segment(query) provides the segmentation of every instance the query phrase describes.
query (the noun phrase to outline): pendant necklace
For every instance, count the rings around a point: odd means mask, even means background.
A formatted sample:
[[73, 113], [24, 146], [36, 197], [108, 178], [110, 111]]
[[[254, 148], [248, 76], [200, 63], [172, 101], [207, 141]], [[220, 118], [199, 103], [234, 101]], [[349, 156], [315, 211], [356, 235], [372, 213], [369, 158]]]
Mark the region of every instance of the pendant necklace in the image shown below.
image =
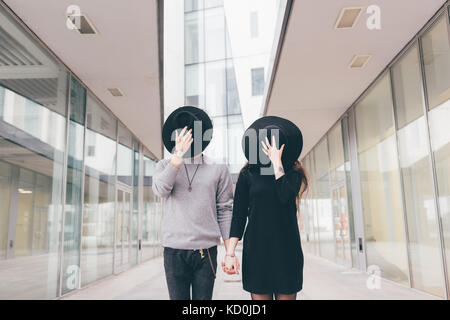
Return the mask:
[[200, 165], [200, 164], [201, 163], [197, 164], [197, 166], [193, 176], [191, 180], [189, 177], [189, 176], [186, 164], [184, 164], [185, 169], [187, 178], [188, 180], [189, 185], [188, 190], [190, 193], [192, 190], [192, 183], [194, 179], [198, 169]]

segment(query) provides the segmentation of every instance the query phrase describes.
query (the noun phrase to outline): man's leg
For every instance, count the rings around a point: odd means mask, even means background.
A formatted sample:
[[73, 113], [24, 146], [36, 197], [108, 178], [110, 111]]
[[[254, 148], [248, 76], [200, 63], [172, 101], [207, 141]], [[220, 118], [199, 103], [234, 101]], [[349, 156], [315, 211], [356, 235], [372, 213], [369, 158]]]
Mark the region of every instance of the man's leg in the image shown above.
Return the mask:
[[171, 300], [190, 300], [190, 289], [192, 278], [192, 270], [190, 266], [186, 263], [185, 258], [185, 253], [183, 250], [179, 250], [170, 248], [164, 248], [164, 265], [166, 278], [169, 294]]
[[193, 272], [192, 289], [192, 300], [211, 300], [212, 298], [215, 279], [215, 275], [217, 270], [217, 247], [213, 247], [208, 250], [204, 249], [203, 252], [204, 257], [202, 259], [200, 252], [196, 252], [197, 254], [196, 258], [197, 260], [196, 267]]

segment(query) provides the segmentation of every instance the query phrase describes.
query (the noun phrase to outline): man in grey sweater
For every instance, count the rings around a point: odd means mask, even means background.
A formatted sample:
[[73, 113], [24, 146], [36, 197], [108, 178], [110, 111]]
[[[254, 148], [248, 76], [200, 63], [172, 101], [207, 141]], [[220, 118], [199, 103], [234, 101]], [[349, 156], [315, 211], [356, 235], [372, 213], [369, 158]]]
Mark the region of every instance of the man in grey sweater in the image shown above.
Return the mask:
[[[233, 199], [231, 178], [226, 164], [218, 164], [201, 152], [195, 155], [191, 147], [194, 140], [192, 136], [192, 125], [186, 126], [178, 134], [179, 124], [175, 128], [175, 146], [170, 159], [164, 159], [158, 162], [153, 179], [153, 189], [156, 194], [164, 199], [164, 211], [162, 227], [162, 234], [164, 250], [164, 265], [170, 298], [177, 300], [189, 300], [191, 296], [190, 292], [192, 287], [192, 300], [211, 300], [217, 267], [217, 247], [222, 236], [226, 247], [228, 243], [232, 214], [232, 205]], [[234, 263], [235, 257], [225, 257], [225, 261], [229, 265]], [[170, 115], [165, 125], [171, 120]]]

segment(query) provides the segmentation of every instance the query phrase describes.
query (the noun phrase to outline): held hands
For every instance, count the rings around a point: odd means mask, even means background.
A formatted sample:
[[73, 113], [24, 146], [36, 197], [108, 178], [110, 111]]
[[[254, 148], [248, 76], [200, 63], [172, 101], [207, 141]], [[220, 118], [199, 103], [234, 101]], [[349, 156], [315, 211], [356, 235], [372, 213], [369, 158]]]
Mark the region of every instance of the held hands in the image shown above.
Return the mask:
[[192, 133], [192, 129], [191, 128], [188, 132], [186, 127], [184, 127], [179, 134], [177, 130], [175, 133], [176, 134], [175, 141], [175, 149], [174, 154], [169, 162], [176, 167], [179, 168], [182, 162], [182, 158], [184, 154], [188, 151], [193, 141]]
[[235, 274], [239, 274], [239, 270], [240, 266], [237, 256], [231, 257], [233, 256], [227, 255], [226, 255], [224, 260], [222, 263], [222, 268], [225, 273], [230, 275]]

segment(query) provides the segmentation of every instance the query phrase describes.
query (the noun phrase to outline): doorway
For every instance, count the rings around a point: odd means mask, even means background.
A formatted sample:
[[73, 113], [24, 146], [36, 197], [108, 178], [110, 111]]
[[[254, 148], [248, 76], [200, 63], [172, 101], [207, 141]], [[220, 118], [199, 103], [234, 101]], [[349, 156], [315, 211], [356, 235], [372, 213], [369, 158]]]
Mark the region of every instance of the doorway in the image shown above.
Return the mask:
[[131, 230], [132, 202], [132, 191], [129, 186], [118, 183], [116, 191], [116, 218], [115, 239], [114, 262], [114, 272], [117, 273], [124, 271], [130, 266], [131, 246]]
[[352, 266], [350, 235], [346, 188], [344, 182], [331, 186], [332, 200], [332, 205], [334, 228], [335, 243], [336, 261], [341, 264], [348, 267]]

